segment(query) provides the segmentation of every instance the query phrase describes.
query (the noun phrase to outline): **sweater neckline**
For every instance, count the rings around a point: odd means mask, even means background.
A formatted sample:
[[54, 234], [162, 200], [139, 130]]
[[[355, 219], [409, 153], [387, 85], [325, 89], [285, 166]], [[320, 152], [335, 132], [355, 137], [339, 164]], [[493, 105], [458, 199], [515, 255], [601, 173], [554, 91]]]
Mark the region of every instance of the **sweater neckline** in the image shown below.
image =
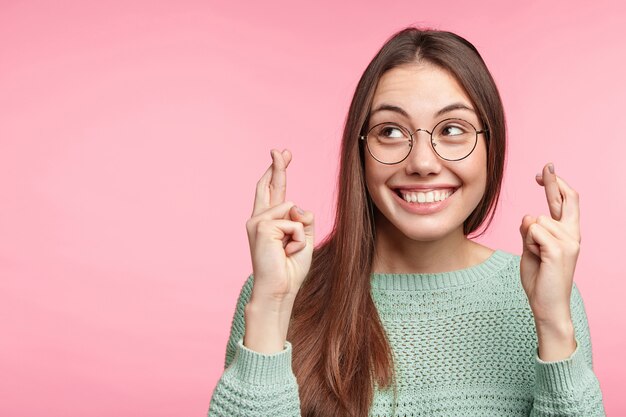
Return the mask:
[[401, 291], [441, 289], [455, 287], [473, 283], [491, 276], [508, 264], [511, 259], [512, 255], [503, 251], [496, 249], [485, 261], [467, 268], [447, 272], [435, 273], [371, 273], [371, 285], [373, 290], [394, 290]]

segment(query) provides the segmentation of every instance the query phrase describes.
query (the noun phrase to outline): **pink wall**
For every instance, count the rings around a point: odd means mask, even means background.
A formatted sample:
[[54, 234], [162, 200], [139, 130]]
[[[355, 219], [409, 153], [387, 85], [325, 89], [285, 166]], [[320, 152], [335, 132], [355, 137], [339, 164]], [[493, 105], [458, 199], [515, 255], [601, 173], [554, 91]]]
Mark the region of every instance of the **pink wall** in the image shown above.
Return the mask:
[[626, 60], [626, 12], [619, 2], [397, 1], [393, 2], [323, 1], [295, 7], [291, 1], [237, 2], [72, 1], [34, 2], [0, 1], [0, 373], [0, 416], [198, 416], [206, 414], [211, 392], [222, 371], [224, 350], [236, 297], [251, 268], [244, 224], [251, 211], [255, 183], [270, 161], [269, 147], [289, 147], [295, 155], [289, 173], [288, 198], [316, 213], [318, 241], [330, 230], [339, 138], [352, 91], [367, 62], [392, 32], [412, 23], [456, 31], [477, 45], [498, 82], [508, 114], [510, 149], [505, 186], [497, 221], [482, 241], [489, 245], [518, 253], [521, 247], [518, 227], [524, 213], [548, 213], [542, 190], [533, 177], [547, 160], [580, 193], [583, 243], [575, 280], [585, 299], [593, 340], [595, 366], [609, 415], [626, 415], [626, 398], [620, 392], [625, 371], [624, 266], [619, 264], [626, 241], [626, 193], [624, 115]]

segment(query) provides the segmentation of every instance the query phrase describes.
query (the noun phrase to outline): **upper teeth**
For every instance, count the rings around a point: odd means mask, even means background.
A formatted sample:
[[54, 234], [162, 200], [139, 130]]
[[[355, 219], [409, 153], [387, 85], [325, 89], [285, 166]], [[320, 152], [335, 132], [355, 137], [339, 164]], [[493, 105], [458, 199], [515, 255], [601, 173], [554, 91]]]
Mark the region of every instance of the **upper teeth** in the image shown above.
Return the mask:
[[415, 192], [409, 191], [399, 190], [401, 194], [405, 201], [410, 202], [427, 203], [437, 201], [441, 201], [445, 199], [451, 195], [455, 190], [438, 190], [423, 192]]

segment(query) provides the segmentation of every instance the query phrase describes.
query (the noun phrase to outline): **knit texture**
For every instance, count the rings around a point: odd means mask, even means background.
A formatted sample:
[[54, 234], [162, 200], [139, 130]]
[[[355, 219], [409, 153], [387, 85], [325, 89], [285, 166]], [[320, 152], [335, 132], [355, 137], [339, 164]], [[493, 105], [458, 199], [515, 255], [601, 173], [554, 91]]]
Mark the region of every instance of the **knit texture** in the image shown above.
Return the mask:
[[[430, 274], [371, 274], [372, 294], [394, 354], [397, 389], [396, 397], [392, 389], [376, 389], [369, 415], [373, 417], [462, 416], [605, 416], [599, 383], [593, 371], [591, 342], [586, 313], [579, 290], [574, 283], [571, 299], [571, 309], [577, 347], [570, 357], [560, 361], [544, 362], [538, 356], [536, 329], [528, 300], [520, 283], [520, 256], [497, 250], [483, 263], [462, 270]], [[208, 417], [226, 416], [231, 417], [288, 417], [301, 416], [297, 382], [291, 367], [292, 345], [287, 341], [284, 351], [270, 355], [259, 354], [244, 347], [242, 343], [245, 325], [243, 312], [250, 296], [253, 280], [252, 275], [246, 282], [239, 297], [227, 347], [225, 370], [214, 391], [209, 408]]]

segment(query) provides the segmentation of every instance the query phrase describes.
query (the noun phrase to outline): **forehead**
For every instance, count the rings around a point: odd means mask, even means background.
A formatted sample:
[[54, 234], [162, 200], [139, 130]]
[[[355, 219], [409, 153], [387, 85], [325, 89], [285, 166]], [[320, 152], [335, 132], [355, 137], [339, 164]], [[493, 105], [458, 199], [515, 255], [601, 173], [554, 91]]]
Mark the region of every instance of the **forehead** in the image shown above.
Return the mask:
[[463, 88], [453, 75], [447, 70], [429, 63], [419, 63], [414, 64], [407, 64], [396, 67], [383, 74], [378, 83], [373, 97], [372, 108], [376, 108], [382, 104], [391, 104], [401, 107], [417, 119], [431, 116], [437, 111], [444, 107], [453, 103], [463, 103], [468, 107], [472, 108], [472, 102]]

